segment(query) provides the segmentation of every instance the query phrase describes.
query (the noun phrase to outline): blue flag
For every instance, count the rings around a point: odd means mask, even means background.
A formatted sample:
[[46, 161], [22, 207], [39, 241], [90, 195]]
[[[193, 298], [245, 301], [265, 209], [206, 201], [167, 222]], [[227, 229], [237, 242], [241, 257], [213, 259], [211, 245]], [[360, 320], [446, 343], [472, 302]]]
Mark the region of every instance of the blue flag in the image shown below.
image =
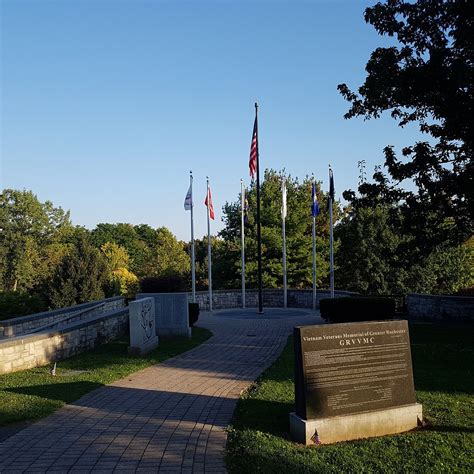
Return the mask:
[[332, 202], [334, 202], [335, 196], [334, 181], [333, 177], [333, 173], [332, 169], [329, 169], [330, 186], [329, 189], [329, 198], [330, 198]]
[[319, 214], [319, 206], [317, 198], [316, 187], [316, 185], [314, 181], [312, 184], [312, 204], [311, 206], [312, 216], [315, 217]]

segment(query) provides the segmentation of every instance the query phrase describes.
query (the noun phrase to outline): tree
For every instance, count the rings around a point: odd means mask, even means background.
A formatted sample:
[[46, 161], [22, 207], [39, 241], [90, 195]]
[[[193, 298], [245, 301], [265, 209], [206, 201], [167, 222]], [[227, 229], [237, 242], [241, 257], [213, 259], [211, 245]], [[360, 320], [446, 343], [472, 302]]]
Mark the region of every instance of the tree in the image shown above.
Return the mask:
[[0, 195], [0, 284], [2, 289], [6, 291], [26, 290], [32, 288], [40, 282], [44, 275], [44, 267], [53, 246], [58, 246], [64, 233], [71, 229], [70, 214], [59, 207], [54, 207], [52, 203], [48, 201], [41, 203], [31, 191], [20, 191], [6, 188]]
[[147, 262], [151, 256], [151, 249], [148, 242], [143, 240], [142, 236], [137, 231], [133, 225], [125, 223], [112, 224], [108, 223], [99, 223], [92, 232], [92, 241], [98, 249], [108, 242], [112, 242], [126, 249], [127, 252], [131, 259], [130, 270], [138, 276], [146, 276], [145, 267]]
[[[302, 183], [288, 175], [287, 180], [287, 204], [288, 212], [286, 220], [287, 248], [287, 263], [288, 285], [295, 288], [309, 287], [312, 282], [312, 261], [311, 180], [307, 177]], [[263, 286], [267, 288], [281, 287], [283, 283], [281, 212], [282, 199], [281, 194], [281, 173], [266, 169], [261, 187], [261, 205]], [[240, 252], [240, 230], [241, 224], [240, 199], [232, 203], [226, 203], [223, 209], [225, 226], [220, 235], [224, 242], [223, 249], [221, 278], [233, 285], [240, 284], [241, 265]], [[322, 192], [318, 182], [317, 191], [321, 212], [317, 219], [316, 229], [317, 233], [317, 283], [319, 287], [329, 285], [329, 218], [327, 208], [327, 194]], [[249, 203], [248, 222], [245, 235], [247, 284], [250, 288], [257, 286], [256, 198], [256, 189], [253, 183], [247, 193], [247, 199]], [[341, 212], [337, 202], [333, 209], [336, 222], [339, 218]]]
[[403, 238], [392, 224], [393, 220], [389, 213], [397, 210], [379, 205], [373, 208], [362, 207], [346, 216], [336, 230], [336, 234], [340, 242], [339, 252], [335, 255], [340, 270], [335, 275], [338, 287], [364, 294], [391, 294], [404, 293], [406, 273], [400, 261], [399, 247]]
[[64, 257], [55, 274], [49, 283], [48, 294], [50, 306], [53, 308], [60, 308], [104, 298], [104, 288], [108, 280], [106, 259], [97, 248], [93, 246], [90, 239], [85, 235], [80, 235], [77, 244], [70, 253]]
[[[377, 48], [371, 55], [366, 67], [367, 76], [363, 85], [354, 94], [345, 83], [338, 86], [339, 91], [352, 105], [345, 118], [362, 116], [368, 119], [378, 117], [387, 110], [401, 127], [413, 122], [418, 123], [420, 131], [429, 136], [430, 141], [419, 142], [402, 150], [403, 160], [399, 160], [391, 145], [385, 148], [385, 166], [392, 181], [385, 178], [381, 172], [376, 173], [374, 183], [366, 185], [363, 194], [367, 204], [382, 200], [388, 203], [401, 200], [406, 218], [404, 224], [417, 239], [416, 245], [425, 247], [425, 256], [435, 248], [448, 240], [456, 246], [472, 235], [474, 175], [473, 149], [474, 133], [472, 114], [474, 107], [473, 40], [474, 36], [472, 10], [470, 2], [417, 1], [387, 0], [365, 10], [365, 20], [373, 26], [379, 34], [397, 37], [400, 46]], [[406, 179], [412, 179], [416, 187], [415, 191], [401, 190], [399, 185]], [[352, 191], [344, 196], [354, 204], [357, 199]]]
[[108, 242], [101, 246], [101, 251], [105, 258], [105, 262], [107, 267], [107, 271], [109, 282], [109, 288], [107, 288], [107, 293], [112, 294], [118, 294], [126, 296], [133, 294], [138, 287], [138, 279], [136, 275], [129, 270], [130, 258], [125, 248], [120, 246], [113, 242]]
[[190, 259], [185, 250], [185, 244], [177, 240], [175, 236], [165, 227], [161, 227], [156, 230], [155, 237], [155, 242], [151, 251], [151, 255], [144, 268], [147, 276], [188, 276], [190, 272]]

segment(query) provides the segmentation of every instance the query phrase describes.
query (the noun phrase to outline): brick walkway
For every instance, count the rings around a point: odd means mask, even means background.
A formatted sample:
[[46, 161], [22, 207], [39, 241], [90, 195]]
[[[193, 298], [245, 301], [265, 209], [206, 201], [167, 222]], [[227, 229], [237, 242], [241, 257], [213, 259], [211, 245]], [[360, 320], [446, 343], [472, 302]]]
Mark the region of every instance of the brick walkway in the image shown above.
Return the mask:
[[0, 444], [0, 473], [23, 472], [75, 472], [158, 472], [225, 472], [224, 453], [226, 438], [225, 428], [230, 422], [238, 397], [280, 353], [294, 325], [321, 323], [320, 317], [302, 310], [266, 310], [264, 317], [273, 319], [254, 319], [254, 309], [245, 315], [235, 311], [226, 311], [221, 315], [202, 314], [199, 325], [210, 329], [215, 335], [197, 348], [157, 365], [135, 373], [126, 378], [96, 390], [15, 434]]

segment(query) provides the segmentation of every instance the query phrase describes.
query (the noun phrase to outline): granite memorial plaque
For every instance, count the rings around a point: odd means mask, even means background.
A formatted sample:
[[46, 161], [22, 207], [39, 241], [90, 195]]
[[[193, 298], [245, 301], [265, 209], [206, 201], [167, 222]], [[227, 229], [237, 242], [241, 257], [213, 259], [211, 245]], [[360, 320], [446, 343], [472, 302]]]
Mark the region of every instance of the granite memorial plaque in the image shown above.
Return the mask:
[[304, 420], [353, 414], [402, 406], [416, 403], [412, 370], [411, 353], [407, 321], [377, 321], [367, 322], [296, 327], [294, 331], [295, 341], [295, 382], [296, 414]]
[[153, 298], [155, 306], [156, 332], [158, 336], [191, 336], [191, 329], [189, 326], [189, 314], [188, 297], [187, 293], [143, 293], [136, 296], [139, 297], [149, 297]]
[[144, 354], [152, 350], [158, 346], [159, 342], [155, 327], [154, 302], [153, 298], [144, 298], [130, 302], [129, 307], [130, 346], [129, 347], [129, 352], [135, 354]]

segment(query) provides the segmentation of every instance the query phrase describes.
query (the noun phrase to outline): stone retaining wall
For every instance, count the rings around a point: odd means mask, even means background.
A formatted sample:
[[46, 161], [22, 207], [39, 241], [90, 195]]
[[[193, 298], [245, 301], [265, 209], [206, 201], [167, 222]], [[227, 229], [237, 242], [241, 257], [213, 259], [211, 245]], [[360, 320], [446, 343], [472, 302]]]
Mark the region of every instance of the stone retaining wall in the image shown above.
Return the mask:
[[[242, 308], [242, 295], [241, 290], [218, 290], [213, 292], [213, 309]], [[287, 302], [288, 307], [299, 308], [312, 308], [312, 289], [288, 289], [287, 294]], [[263, 307], [283, 307], [283, 289], [263, 289]], [[196, 300], [201, 310], [209, 310], [209, 297], [207, 291], [201, 291], [196, 293]], [[258, 290], [246, 290], [246, 307], [258, 307]], [[330, 290], [318, 290], [316, 294], [317, 296], [317, 307], [319, 307], [319, 300], [330, 297]], [[335, 296], [339, 297], [355, 295], [356, 293], [345, 291], [335, 291]], [[189, 293], [189, 301], [193, 297]]]
[[0, 374], [18, 371], [47, 364], [70, 357], [127, 334], [129, 326], [129, 313], [128, 308], [120, 308], [106, 313], [90, 317], [86, 320], [72, 323], [60, 330], [48, 331], [0, 340]]
[[474, 297], [441, 296], [435, 295], [410, 294], [406, 296], [407, 315], [409, 320], [453, 321], [454, 322], [470, 322], [474, 321]]
[[125, 299], [122, 297], [114, 297], [50, 311], [43, 312], [11, 319], [0, 321], [0, 339], [13, 337], [30, 333], [48, 326], [52, 326], [60, 321], [64, 320], [68, 323], [91, 317], [91, 316], [108, 312], [117, 309], [125, 307]]

